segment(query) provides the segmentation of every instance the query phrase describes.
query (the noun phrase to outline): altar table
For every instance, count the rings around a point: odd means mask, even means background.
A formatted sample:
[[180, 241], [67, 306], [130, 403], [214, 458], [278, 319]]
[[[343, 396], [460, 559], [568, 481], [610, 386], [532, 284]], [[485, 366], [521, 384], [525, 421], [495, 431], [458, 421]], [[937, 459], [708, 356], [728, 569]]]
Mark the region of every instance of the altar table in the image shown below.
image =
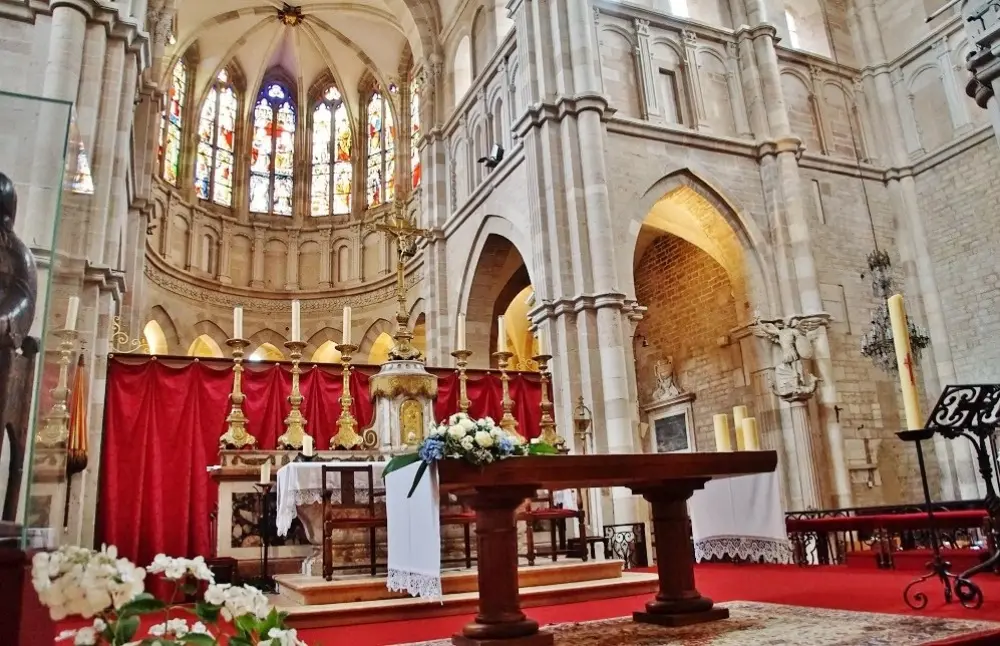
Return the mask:
[[439, 461], [439, 490], [459, 494], [476, 512], [479, 606], [478, 616], [451, 639], [455, 646], [552, 646], [553, 636], [538, 631], [538, 623], [521, 612], [519, 600], [516, 508], [539, 489], [553, 490], [624, 486], [651, 502], [660, 590], [644, 609], [633, 614], [634, 621], [679, 626], [728, 618], [728, 609], [715, 608], [712, 600], [701, 596], [695, 587], [692, 544], [688, 532], [687, 500], [712, 479], [775, 471], [778, 455], [773, 451], [750, 452], [618, 455], [540, 456], [509, 459], [481, 468], [456, 460]]
[[792, 563], [792, 554], [787, 534], [781, 500], [777, 473], [770, 472], [710, 481], [692, 496], [688, 505], [691, 520], [695, 560], [699, 562], [713, 558], [780, 564]]

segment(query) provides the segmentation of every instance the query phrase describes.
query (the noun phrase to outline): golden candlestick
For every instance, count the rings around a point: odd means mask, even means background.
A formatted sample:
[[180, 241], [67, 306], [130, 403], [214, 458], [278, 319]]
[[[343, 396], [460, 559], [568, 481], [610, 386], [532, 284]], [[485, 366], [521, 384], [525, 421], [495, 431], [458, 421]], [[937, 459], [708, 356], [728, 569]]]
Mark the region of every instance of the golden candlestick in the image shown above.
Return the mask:
[[503, 415], [499, 423], [500, 427], [512, 435], [524, 439], [518, 431], [518, 422], [513, 416], [512, 412], [514, 403], [510, 396], [509, 387], [509, 376], [507, 372], [508, 363], [513, 356], [512, 352], [496, 352], [492, 355], [497, 359], [502, 385], [502, 397]]
[[243, 403], [246, 397], [242, 390], [242, 375], [244, 371], [243, 363], [244, 351], [250, 344], [249, 340], [232, 338], [225, 342], [232, 350], [233, 364], [233, 385], [230, 397], [231, 408], [226, 420], [228, 427], [227, 432], [220, 437], [220, 449], [238, 449], [256, 444], [256, 438], [247, 432], [247, 419], [242, 408]]
[[471, 403], [468, 398], [467, 385], [467, 375], [466, 368], [468, 363], [468, 359], [472, 356], [473, 352], [466, 350], [457, 350], [451, 353], [456, 360], [459, 378], [459, 411], [467, 414]]
[[76, 330], [64, 329], [52, 332], [60, 340], [59, 351], [59, 374], [57, 385], [50, 391], [53, 398], [53, 403], [49, 412], [45, 417], [36, 439], [36, 443], [43, 446], [51, 447], [64, 446], [69, 438], [69, 424], [70, 414], [68, 408], [69, 384], [68, 386], [69, 367], [72, 363], [76, 348], [76, 344], [79, 334]]
[[565, 439], [558, 434], [555, 420], [553, 416], [554, 406], [548, 395], [548, 388], [552, 378], [548, 370], [548, 363], [553, 356], [546, 354], [541, 354], [533, 357], [539, 368], [541, 387], [541, 415], [540, 424], [541, 434], [540, 439], [544, 443], [562, 450], [565, 446]]
[[353, 400], [350, 391], [350, 376], [352, 371], [351, 362], [352, 356], [358, 349], [358, 345], [346, 344], [340, 344], [335, 346], [341, 355], [343, 385], [340, 401], [342, 410], [337, 423], [338, 431], [331, 440], [331, 450], [340, 447], [351, 449], [358, 447], [362, 442], [362, 437], [357, 434], [358, 424], [351, 411]]
[[306, 421], [301, 412], [300, 406], [303, 400], [300, 389], [300, 377], [301, 371], [299, 365], [303, 350], [307, 345], [302, 341], [291, 341], [284, 344], [289, 351], [292, 362], [291, 373], [292, 377], [291, 392], [287, 400], [291, 405], [291, 409], [285, 420], [286, 432], [278, 438], [277, 444], [279, 448], [300, 449], [303, 445], [303, 438], [305, 434]]

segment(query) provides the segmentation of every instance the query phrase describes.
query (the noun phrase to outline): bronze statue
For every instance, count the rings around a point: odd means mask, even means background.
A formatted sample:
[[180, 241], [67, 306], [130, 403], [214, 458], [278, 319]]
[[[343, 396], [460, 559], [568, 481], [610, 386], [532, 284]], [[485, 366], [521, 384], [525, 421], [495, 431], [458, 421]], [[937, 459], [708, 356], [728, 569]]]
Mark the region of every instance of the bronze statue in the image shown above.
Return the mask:
[[16, 513], [28, 432], [28, 425], [38, 341], [28, 335], [34, 319], [37, 292], [37, 275], [34, 255], [13, 231], [17, 208], [17, 195], [12, 179], [0, 172], [0, 418], [3, 433], [8, 439], [11, 453], [8, 483], [2, 518], [6, 521], [13, 520]]

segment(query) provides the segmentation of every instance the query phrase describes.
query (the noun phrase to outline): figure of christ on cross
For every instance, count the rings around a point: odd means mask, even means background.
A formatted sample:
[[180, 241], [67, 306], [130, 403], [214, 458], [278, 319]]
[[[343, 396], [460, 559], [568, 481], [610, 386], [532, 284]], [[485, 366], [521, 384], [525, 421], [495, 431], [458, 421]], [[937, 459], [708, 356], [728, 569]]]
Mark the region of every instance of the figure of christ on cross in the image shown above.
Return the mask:
[[421, 352], [411, 345], [412, 333], [409, 328], [409, 316], [406, 305], [406, 292], [404, 278], [405, 262], [416, 255], [416, 244], [418, 240], [430, 237], [431, 231], [415, 227], [411, 221], [404, 217], [393, 215], [389, 224], [377, 224], [375, 228], [394, 237], [397, 244], [397, 293], [398, 307], [396, 316], [397, 328], [394, 337], [395, 344], [388, 354], [391, 360], [421, 360]]

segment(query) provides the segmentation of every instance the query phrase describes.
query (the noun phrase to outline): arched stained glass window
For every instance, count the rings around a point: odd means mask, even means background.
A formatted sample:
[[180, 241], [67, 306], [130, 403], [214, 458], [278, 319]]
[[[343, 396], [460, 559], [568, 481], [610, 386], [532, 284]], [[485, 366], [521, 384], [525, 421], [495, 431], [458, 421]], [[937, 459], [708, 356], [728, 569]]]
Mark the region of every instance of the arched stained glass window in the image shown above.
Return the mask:
[[395, 190], [394, 182], [395, 176], [395, 144], [396, 134], [389, 102], [380, 92], [374, 92], [367, 106], [368, 153], [366, 185], [366, 199], [368, 208], [393, 201]]
[[234, 136], [238, 107], [237, 95], [230, 81], [228, 72], [224, 69], [220, 71], [203, 105], [199, 122], [199, 137], [195, 171], [195, 186], [198, 197], [226, 207], [232, 206], [234, 150]]
[[167, 181], [176, 186], [179, 173], [182, 135], [182, 119], [188, 79], [186, 67], [182, 59], [175, 64], [172, 74], [171, 85], [167, 95], [167, 103], [161, 124], [160, 147], [160, 153], [162, 168], [162, 177]]
[[419, 78], [415, 78], [411, 81], [410, 90], [410, 113], [411, 135], [411, 164], [412, 188], [418, 188], [421, 178], [421, 165], [418, 144], [421, 138], [420, 115], [420, 94], [422, 90], [422, 85]]
[[311, 215], [316, 216], [351, 214], [351, 192], [353, 176], [351, 162], [352, 137], [346, 105], [340, 92], [332, 85], [322, 96], [313, 111], [312, 136], [312, 162]]
[[283, 215], [292, 215], [294, 153], [294, 137], [296, 125], [296, 112], [289, 91], [279, 83], [269, 83], [263, 87], [253, 112], [253, 134], [250, 165], [249, 207], [252, 213]]

